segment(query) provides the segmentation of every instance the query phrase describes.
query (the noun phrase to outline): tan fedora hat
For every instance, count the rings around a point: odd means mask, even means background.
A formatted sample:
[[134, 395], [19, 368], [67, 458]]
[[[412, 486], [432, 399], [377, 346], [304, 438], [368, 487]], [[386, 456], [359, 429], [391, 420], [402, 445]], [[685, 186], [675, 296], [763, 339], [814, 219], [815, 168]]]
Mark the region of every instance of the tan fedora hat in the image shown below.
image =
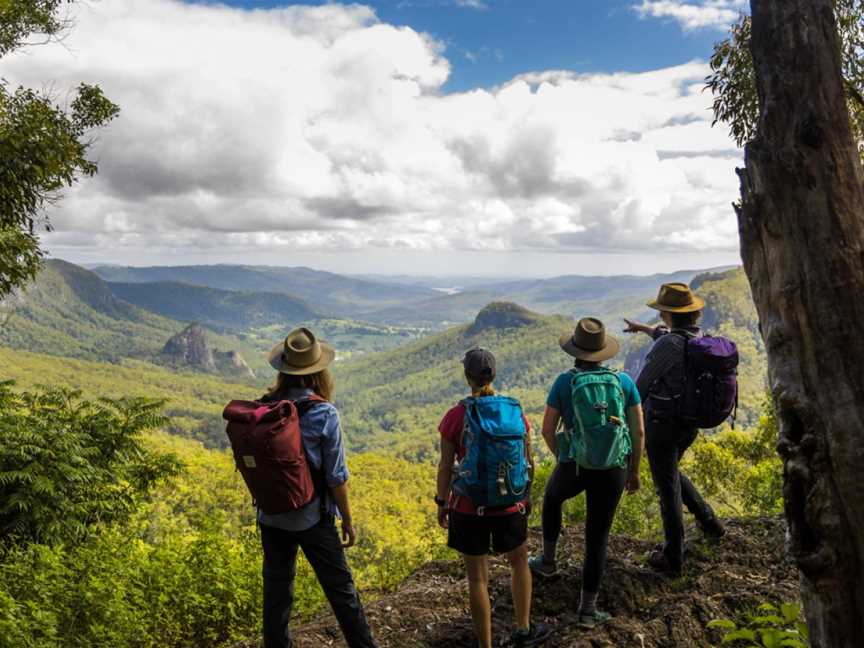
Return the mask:
[[323, 341], [319, 341], [310, 329], [304, 327], [300, 327], [290, 331], [284, 341], [275, 345], [267, 356], [272, 367], [282, 373], [294, 375], [307, 375], [321, 371], [331, 364], [335, 358], [335, 350]]
[[599, 362], [613, 357], [618, 353], [620, 346], [615, 338], [606, 334], [605, 326], [599, 319], [588, 317], [579, 320], [573, 333], [565, 333], [559, 339], [559, 344], [564, 351], [575, 358], [592, 362]]
[[694, 293], [687, 284], [681, 283], [667, 283], [660, 286], [657, 299], [647, 303], [647, 306], [656, 310], [677, 313], [688, 313], [702, 310], [705, 305], [705, 301]]

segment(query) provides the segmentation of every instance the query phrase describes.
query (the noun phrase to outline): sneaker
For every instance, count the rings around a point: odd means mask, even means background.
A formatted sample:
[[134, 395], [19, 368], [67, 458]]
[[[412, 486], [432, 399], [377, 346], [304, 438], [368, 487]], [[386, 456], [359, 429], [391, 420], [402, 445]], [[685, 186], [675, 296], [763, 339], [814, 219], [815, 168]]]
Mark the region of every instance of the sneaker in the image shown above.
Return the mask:
[[595, 612], [588, 614], [579, 613], [576, 626], [583, 629], [592, 629], [607, 622], [611, 618], [611, 614], [596, 609]]
[[555, 562], [548, 562], [542, 554], [538, 554], [530, 557], [528, 562], [531, 572], [539, 576], [548, 577], [555, 575], [557, 572], [557, 567]]
[[550, 637], [552, 633], [552, 627], [542, 622], [532, 623], [528, 631], [517, 630], [512, 633], [511, 637], [512, 645], [516, 648], [527, 648], [540, 645], [546, 642]]
[[677, 576], [681, 574], [681, 566], [676, 567], [671, 564], [663, 551], [654, 551], [649, 556], [647, 560], [648, 566], [660, 573]]

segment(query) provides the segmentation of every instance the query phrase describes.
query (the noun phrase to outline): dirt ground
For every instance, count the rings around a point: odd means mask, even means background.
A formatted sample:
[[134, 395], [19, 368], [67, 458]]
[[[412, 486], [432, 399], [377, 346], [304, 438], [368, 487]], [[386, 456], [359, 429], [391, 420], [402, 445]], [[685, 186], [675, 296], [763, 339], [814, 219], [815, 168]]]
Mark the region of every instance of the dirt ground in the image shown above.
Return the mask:
[[[559, 574], [549, 579], [535, 579], [532, 618], [552, 624], [555, 634], [545, 646], [579, 648], [620, 647], [649, 648], [719, 646], [720, 634], [705, 627], [714, 618], [731, 618], [766, 601], [776, 603], [798, 600], [797, 574], [784, 549], [785, 523], [779, 519], [726, 520], [728, 533], [718, 544], [702, 540], [699, 532], [688, 528], [688, 538], [692, 538], [684, 574], [674, 580], [656, 574], [643, 564], [652, 543], [619, 536], [611, 538], [608, 563], [598, 606], [614, 615], [608, 623], [589, 632], [578, 629], [575, 624], [581, 582], [582, 528], [566, 529], [559, 546]], [[467, 604], [467, 587], [460, 562], [438, 562], [423, 566], [392, 593], [379, 597], [366, 608], [380, 648], [465, 648], [472, 646], [473, 634]], [[502, 559], [493, 559], [490, 571], [490, 590], [496, 646], [508, 646], [513, 614], [509, 585], [509, 570]], [[332, 616], [328, 614], [308, 623], [291, 627], [296, 648], [341, 647], [346, 645]], [[541, 541], [539, 530], [532, 530], [530, 542], [533, 551]], [[258, 642], [250, 642], [239, 648], [253, 648]]]

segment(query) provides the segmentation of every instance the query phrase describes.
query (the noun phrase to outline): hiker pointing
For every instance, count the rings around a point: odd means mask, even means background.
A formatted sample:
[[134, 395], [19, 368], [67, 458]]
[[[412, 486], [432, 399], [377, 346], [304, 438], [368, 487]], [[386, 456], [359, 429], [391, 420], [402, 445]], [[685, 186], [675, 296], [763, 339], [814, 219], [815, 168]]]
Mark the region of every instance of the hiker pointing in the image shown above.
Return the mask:
[[[246, 482], [257, 506], [263, 553], [263, 631], [265, 648], [289, 648], [292, 644], [288, 625], [293, 603], [298, 549], [302, 551], [312, 567], [338, 621], [349, 648], [376, 648], [343, 550], [356, 542], [347, 489], [348, 474], [338, 412], [332, 404], [333, 379], [328, 368], [335, 358], [335, 351], [307, 328], [293, 329], [269, 354], [269, 363], [279, 372], [273, 388], [258, 401], [232, 401], [226, 408], [227, 430], [238, 469]], [[341, 516], [341, 540], [335, 524], [336, 516]]]
[[530, 624], [532, 581], [527, 562], [527, 518], [530, 499], [530, 480], [533, 473], [533, 459], [530, 447], [530, 427], [517, 400], [496, 394], [492, 386], [496, 368], [494, 355], [485, 349], [475, 348], [467, 352], [463, 359], [464, 374], [472, 394], [449, 410], [440, 423], [441, 447], [436, 497], [439, 524], [448, 529], [448, 546], [462, 554], [467, 572], [471, 613], [479, 648], [492, 648], [491, 612], [488, 591], [488, 554], [492, 551], [506, 554], [512, 573], [511, 587], [517, 628], [510, 637], [515, 648], [541, 645], [549, 638], [552, 629], [544, 623]]
[[644, 332], [655, 340], [637, 379], [638, 390], [646, 404], [647, 453], [654, 483], [659, 496], [665, 539], [662, 549], [651, 553], [648, 562], [656, 571], [675, 574], [682, 570], [684, 553], [684, 532], [682, 502], [695, 517], [698, 525], [708, 538], [721, 538], [725, 532], [713, 510], [690, 481], [679, 469], [679, 461], [698, 435], [699, 428], [715, 427], [728, 418], [737, 400], [736, 369], [739, 357], [734, 343], [721, 337], [703, 336], [699, 323], [705, 302], [684, 283], [670, 283], [661, 285], [657, 298], [646, 305], [658, 311], [663, 324], [655, 327], [627, 320], [626, 333]]
[[546, 486], [542, 511], [543, 551], [529, 560], [532, 571], [543, 578], [557, 573], [556, 550], [562, 524], [562, 506], [568, 500], [585, 491], [587, 506], [582, 588], [576, 624], [583, 628], [591, 628], [608, 620], [611, 615], [597, 609], [597, 599], [605, 566], [608, 541], [614, 515], [623, 492], [634, 493], [640, 488], [639, 468], [643, 443], [643, 427], [640, 397], [633, 380], [625, 373], [612, 371], [601, 364], [616, 355], [619, 349], [618, 341], [607, 335], [604, 324], [596, 318], [582, 318], [577, 324], [574, 332], [562, 335], [558, 342], [562, 350], [575, 359], [573, 368], [559, 375], [549, 393], [544, 415], [542, 435], [550, 451], [557, 459], [557, 464]]

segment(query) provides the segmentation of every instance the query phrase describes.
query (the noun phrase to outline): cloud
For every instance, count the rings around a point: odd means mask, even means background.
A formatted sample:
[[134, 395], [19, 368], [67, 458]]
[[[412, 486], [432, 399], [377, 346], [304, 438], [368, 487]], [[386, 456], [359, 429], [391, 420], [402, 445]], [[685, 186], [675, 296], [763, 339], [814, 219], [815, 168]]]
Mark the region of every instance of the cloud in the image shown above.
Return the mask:
[[498, 87], [454, 94], [442, 91], [450, 69], [443, 45], [423, 33], [381, 22], [370, 8], [354, 5], [251, 10], [159, 0], [115, 0], [77, 7], [76, 28], [62, 45], [41, 46], [4, 58], [2, 76], [13, 82], [66, 89], [79, 81], [98, 82], [122, 108], [121, 116], [101, 134], [94, 149], [101, 173], [75, 187], [51, 214], [58, 232], [46, 240], [67, 255], [77, 251], [179, 258], [204, 251], [219, 256], [281, 254], [289, 265], [294, 254], [368, 250], [610, 252], [735, 250], [738, 242], [730, 203], [738, 193], [734, 167], [741, 159], [724, 131], [710, 128], [710, 100], [701, 91], [707, 68], [701, 61], [647, 73], [587, 74], [552, 71], [520, 76]]
[[694, 0], [690, 1], [676, 0], [642, 0], [641, 4], [633, 5], [633, 9], [643, 18], [666, 18], [676, 20], [683, 29], [689, 31], [708, 28], [725, 30], [738, 19], [739, 15], [747, 6], [747, 0]]
[[456, 6], [475, 9], [478, 10], [486, 10], [489, 8], [487, 4], [481, 0], [455, 0]]

